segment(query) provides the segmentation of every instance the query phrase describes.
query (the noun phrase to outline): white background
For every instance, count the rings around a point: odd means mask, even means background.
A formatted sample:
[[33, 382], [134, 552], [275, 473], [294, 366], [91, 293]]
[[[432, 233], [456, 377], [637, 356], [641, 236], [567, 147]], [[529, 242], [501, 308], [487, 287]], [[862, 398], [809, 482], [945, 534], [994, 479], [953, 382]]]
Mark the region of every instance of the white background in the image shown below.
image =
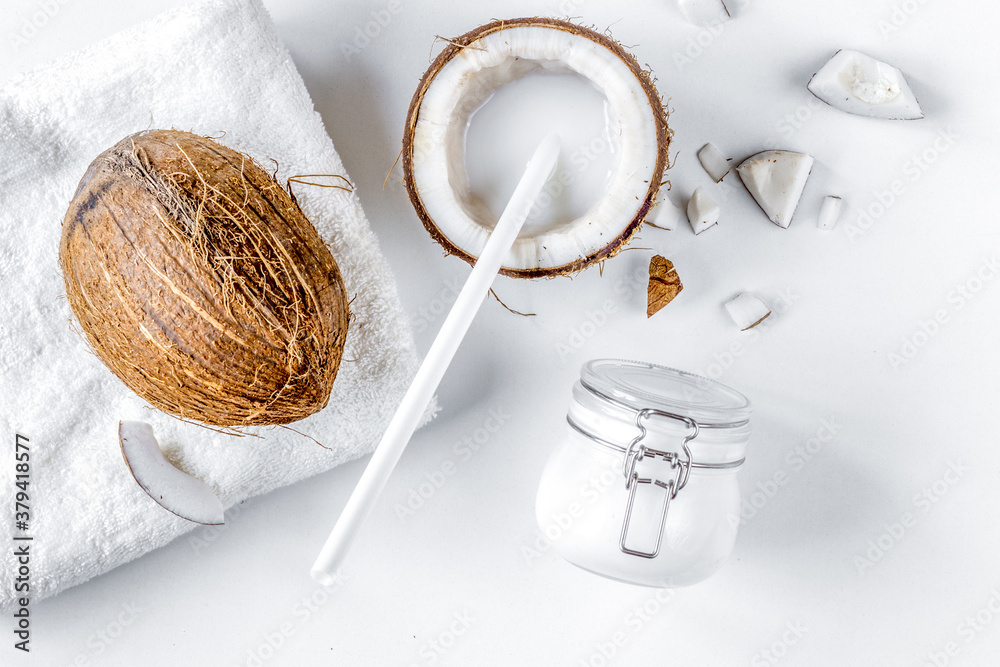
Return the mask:
[[[816, 165], [790, 230], [769, 224], [732, 175], [722, 190], [723, 222], [696, 238], [688, 228], [643, 231], [632, 250], [574, 279], [498, 282], [497, 291], [509, 306], [538, 315], [522, 319], [487, 301], [439, 391], [443, 413], [414, 438], [353, 550], [342, 587], [329, 593], [310, 581], [307, 570], [364, 467], [363, 460], [244, 504], [221, 531], [202, 529], [111, 573], [33, 606], [32, 654], [19, 656], [5, 630], [0, 663], [24, 665], [772, 665], [987, 665], [1000, 659], [1000, 456], [995, 415], [1000, 386], [996, 341], [1000, 323], [996, 204], [998, 8], [988, 1], [745, 1], [718, 35], [688, 24], [668, 0], [509, 2], [407, 2], [360, 52], [348, 58], [344, 50], [388, 3], [307, 0], [265, 1], [320, 111], [398, 280], [400, 296], [425, 351], [442, 319], [439, 312], [469, 268], [432, 244], [407, 202], [398, 166], [384, 192], [381, 185], [398, 152], [406, 106], [439, 36], [454, 36], [496, 17], [570, 14], [611, 33], [653, 69], [673, 109], [673, 196], [681, 203], [697, 185], [711, 185], [693, 153], [708, 140], [738, 160], [771, 144], [814, 154]], [[755, 432], [741, 478], [744, 498], [753, 502], [730, 563], [710, 580], [672, 594], [611, 582], [576, 569], [546, 549], [533, 520], [534, 491], [542, 467], [562, 429], [569, 389], [582, 361], [603, 356], [631, 357], [715, 375], [753, 399]], [[179, 3], [165, 0], [4, 0], [0, 5], [0, 64], [7, 77], [104, 37]], [[903, 68], [927, 115], [920, 121], [895, 123], [850, 116], [814, 102], [804, 87], [811, 74], [841, 47], [855, 48]], [[673, 259], [686, 288], [676, 301], [647, 321], [642, 273], [653, 250]], [[753, 337], [735, 330], [721, 303], [751, 289], [776, 310]], [[413, 515], [400, 518], [398, 507], [449, 460], [456, 469]], [[820, 233], [814, 223], [821, 198], [840, 193], [847, 205], [837, 229]], [[482, 434], [491, 410], [510, 416], [470, 459], [456, 455], [455, 444]], [[19, 47], [13, 39], [47, 3], [58, 9]], [[835, 438], [818, 441], [824, 422], [835, 424]], [[797, 455], [813, 439], [813, 454]]]

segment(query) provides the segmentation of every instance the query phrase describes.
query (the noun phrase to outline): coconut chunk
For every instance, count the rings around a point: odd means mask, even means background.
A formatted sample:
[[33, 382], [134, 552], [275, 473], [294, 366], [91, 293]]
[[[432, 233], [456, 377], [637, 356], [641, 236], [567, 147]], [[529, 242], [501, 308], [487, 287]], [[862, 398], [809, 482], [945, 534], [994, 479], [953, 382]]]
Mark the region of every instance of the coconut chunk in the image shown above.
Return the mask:
[[731, 167], [730, 162], [712, 143], [707, 143], [701, 148], [697, 154], [699, 160], [705, 170], [716, 183], [721, 182]]
[[647, 319], [671, 302], [682, 290], [683, 286], [672, 262], [660, 255], [656, 255], [651, 258], [649, 266], [649, 278], [647, 292]]
[[714, 25], [729, 20], [731, 15], [723, 0], [678, 0], [678, 6], [685, 18], [695, 25], [702, 27]]
[[675, 230], [678, 223], [684, 215], [683, 211], [675, 205], [671, 199], [662, 193], [653, 208], [646, 218], [646, 222], [658, 228], [670, 231]]
[[708, 228], [718, 223], [720, 215], [720, 207], [710, 196], [704, 186], [699, 186], [692, 195], [687, 204], [687, 217], [694, 233], [699, 234]]
[[924, 116], [913, 93], [900, 70], [893, 66], [856, 51], [844, 49], [839, 51], [812, 77], [807, 86], [808, 90], [822, 101], [839, 110], [858, 115], [888, 119], [918, 119]]
[[832, 229], [835, 225], [839, 216], [842, 203], [841, 197], [833, 195], [829, 195], [824, 198], [821, 206], [817, 224], [820, 229]]
[[739, 328], [744, 331], [756, 326], [771, 314], [770, 310], [761, 300], [751, 293], [745, 292], [723, 305]]
[[216, 525], [224, 524], [224, 510], [221, 502], [208, 485], [173, 466], [162, 454], [149, 423], [133, 421], [121, 421], [119, 428], [120, 445], [127, 467], [138, 484], [154, 501], [165, 509], [182, 518], [199, 524]]
[[814, 162], [811, 156], [801, 153], [784, 150], [768, 150], [756, 154], [743, 161], [736, 169], [747, 189], [770, 220], [780, 227], [785, 228], [789, 226]]

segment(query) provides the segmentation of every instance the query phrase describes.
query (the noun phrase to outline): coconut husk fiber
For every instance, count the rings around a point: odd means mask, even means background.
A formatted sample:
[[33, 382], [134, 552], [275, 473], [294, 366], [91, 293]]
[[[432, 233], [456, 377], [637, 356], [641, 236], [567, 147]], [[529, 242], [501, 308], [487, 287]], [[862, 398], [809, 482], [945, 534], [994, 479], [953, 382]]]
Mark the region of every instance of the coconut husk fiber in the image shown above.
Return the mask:
[[67, 296], [86, 338], [98, 356], [129, 388], [158, 408], [184, 419], [220, 426], [283, 424], [303, 418], [326, 406], [343, 351], [349, 317], [343, 281], [334, 258], [292, 196], [248, 156], [193, 133], [157, 129], [128, 136], [100, 155], [89, 167], [65, 216], [60, 251]]

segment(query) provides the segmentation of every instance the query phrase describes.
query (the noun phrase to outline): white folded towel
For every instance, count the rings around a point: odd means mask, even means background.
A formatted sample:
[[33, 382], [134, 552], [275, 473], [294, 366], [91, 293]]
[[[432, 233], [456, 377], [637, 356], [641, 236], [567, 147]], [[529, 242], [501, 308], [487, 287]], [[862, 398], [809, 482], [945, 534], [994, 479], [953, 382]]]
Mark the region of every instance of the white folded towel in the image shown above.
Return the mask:
[[[58, 263], [61, 220], [90, 160], [128, 134], [151, 127], [181, 129], [212, 136], [268, 166], [277, 161], [279, 181], [296, 174], [347, 174], [301, 80], [259, 0], [206, 0], [176, 10], [0, 86], [0, 439], [0, 485], [3, 489], [0, 540], [7, 552], [15, 535], [33, 535], [29, 598], [35, 600], [58, 593], [163, 545], [196, 526], [162, 509], [140, 489], [126, 468], [117, 441], [118, 421], [130, 418], [151, 423], [166, 456], [179, 467], [210, 484], [227, 508], [242, 500], [303, 479], [371, 451], [416, 370], [417, 360], [411, 330], [398, 301], [394, 281], [354, 193], [296, 185], [298, 201], [330, 248], [343, 273], [354, 319], [328, 408], [291, 426], [332, 448], [327, 450], [305, 437], [281, 428], [246, 429], [262, 437], [233, 437], [179, 421], [149, 407], [105, 368], [74, 330]], [[28, 438], [30, 450], [29, 530], [16, 529], [13, 513], [16, 433]], [[10, 609], [16, 596], [9, 552], [0, 569], [0, 607]]]

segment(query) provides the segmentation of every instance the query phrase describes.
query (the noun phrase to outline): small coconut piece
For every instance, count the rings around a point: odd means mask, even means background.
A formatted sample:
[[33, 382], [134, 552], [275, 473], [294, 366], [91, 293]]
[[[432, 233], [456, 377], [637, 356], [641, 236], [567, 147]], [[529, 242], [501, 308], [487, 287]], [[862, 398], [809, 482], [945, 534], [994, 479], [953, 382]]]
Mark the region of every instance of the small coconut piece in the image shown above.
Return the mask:
[[731, 167], [730, 162], [713, 144], [707, 142], [699, 151], [697, 155], [704, 169], [715, 182], [721, 182], [725, 176], [729, 172]]
[[756, 154], [743, 161], [737, 168], [738, 174], [752, 196], [770, 220], [780, 227], [785, 228], [789, 226], [814, 162], [813, 158], [806, 154], [784, 150], [768, 150]]
[[687, 204], [687, 216], [692, 229], [696, 235], [708, 228], [718, 223], [720, 215], [720, 207], [710, 196], [704, 186], [699, 186], [692, 195]]
[[712, 26], [729, 20], [731, 15], [723, 0], [678, 0], [678, 5], [685, 18], [695, 25], [702, 27]]
[[877, 118], [906, 120], [923, 118], [924, 114], [900, 69], [856, 51], [843, 49], [835, 54], [811, 79], [807, 86], [808, 90], [818, 98], [833, 107], [848, 113]]
[[647, 293], [647, 318], [651, 317], [674, 299], [682, 291], [683, 286], [672, 262], [660, 255], [656, 255], [651, 258], [649, 268], [649, 279]]
[[751, 293], [745, 292], [725, 304], [725, 307], [736, 324], [743, 332], [756, 326], [771, 314], [770, 310], [761, 300]]
[[827, 195], [824, 199], [821, 205], [818, 221], [818, 227], [821, 229], [832, 229], [835, 225], [839, 216], [842, 203], [841, 197], [833, 195]]
[[646, 219], [647, 223], [655, 227], [666, 230], [671, 231], [675, 230], [678, 223], [684, 215], [684, 212], [674, 204], [672, 200], [664, 194], [661, 194], [650, 214]]
[[474, 265], [497, 221], [470, 192], [465, 164], [465, 133], [473, 114], [503, 85], [532, 73], [571, 74], [592, 83], [605, 97], [609, 132], [619, 139], [614, 170], [586, 213], [575, 219], [557, 221], [554, 226], [522, 230], [505, 259], [500, 274], [520, 278], [550, 277], [578, 272], [621, 251], [646, 217], [664, 178], [671, 136], [664, 106], [650, 75], [621, 45], [606, 35], [568, 21], [541, 17], [495, 20], [448, 41], [423, 76], [411, 100], [404, 128], [402, 158], [405, 185], [412, 205], [428, 232], [446, 251]]
[[121, 449], [126, 464], [137, 483], [154, 501], [165, 509], [182, 518], [199, 524], [214, 525], [224, 524], [224, 510], [221, 502], [208, 485], [173, 466], [162, 454], [150, 424], [136, 421], [121, 421], [119, 427], [119, 437]]

